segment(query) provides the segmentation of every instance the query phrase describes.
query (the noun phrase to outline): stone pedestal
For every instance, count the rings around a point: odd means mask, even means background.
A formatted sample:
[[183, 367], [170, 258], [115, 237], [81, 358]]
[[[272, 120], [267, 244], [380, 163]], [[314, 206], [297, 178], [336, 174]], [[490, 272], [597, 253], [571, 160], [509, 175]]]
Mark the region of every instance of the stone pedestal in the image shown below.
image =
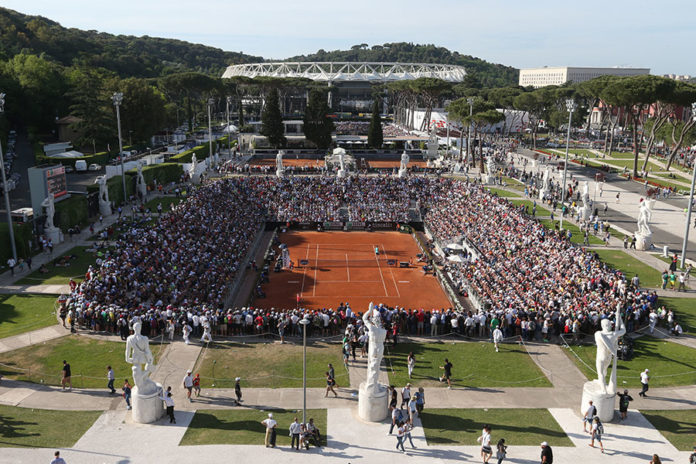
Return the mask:
[[650, 250], [652, 247], [652, 239], [651, 235], [636, 234], [636, 249], [639, 250]]
[[363, 420], [371, 422], [380, 422], [388, 417], [389, 409], [389, 399], [387, 386], [379, 385], [379, 389], [373, 389], [367, 390], [365, 382], [362, 382], [359, 388], [359, 415]]
[[280, 169], [277, 169], [276, 171], [276, 175], [278, 178], [282, 178], [284, 175], [284, 171]]
[[398, 173], [398, 177], [402, 178], [407, 176], [408, 172], [406, 169], [399, 169]]
[[163, 400], [159, 398], [162, 390], [162, 385], [157, 383], [158, 390], [152, 393], [146, 394], [140, 394], [137, 384], [132, 390], [132, 396], [131, 400], [132, 404], [132, 418], [134, 422], [141, 423], [152, 423], [158, 420], [164, 415], [166, 411]]
[[100, 202], [99, 204], [100, 214], [106, 217], [111, 215], [112, 213], [111, 207], [109, 203], [107, 202]]
[[337, 173], [337, 177], [341, 178], [345, 178], [347, 173], [346, 172], [344, 169], [339, 169]]
[[540, 189], [539, 192], [539, 198], [540, 200], [544, 200], [544, 198], [547, 192], [545, 189]]
[[495, 183], [495, 176], [487, 174], [482, 175], [482, 179], [485, 185], [494, 185]]
[[590, 218], [592, 213], [591, 209], [588, 204], [588, 206], [583, 206], [580, 210], [580, 217], [581, 221], [588, 221]]
[[615, 403], [616, 393], [603, 393], [601, 390], [601, 385], [595, 381], [585, 382], [583, 388], [583, 392], [580, 413], [584, 414], [589, 405], [589, 401], [592, 401], [597, 410], [597, 414], [602, 422], [608, 422], [613, 421], [615, 409]]
[[51, 227], [53, 228], [48, 228], [44, 230], [44, 234], [46, 238], [51, 240], [54, 246], [59, 244], [63, 242], [63, 235], [60, 229], [56, 227]]

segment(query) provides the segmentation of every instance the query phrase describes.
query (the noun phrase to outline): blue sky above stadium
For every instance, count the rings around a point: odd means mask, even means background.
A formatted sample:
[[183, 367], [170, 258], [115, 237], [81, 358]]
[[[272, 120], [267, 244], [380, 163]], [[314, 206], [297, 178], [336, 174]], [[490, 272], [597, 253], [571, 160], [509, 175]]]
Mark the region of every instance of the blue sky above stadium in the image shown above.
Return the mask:
[[4, 0], [3, 6], [28, 14], [41, 15], [59, 22], [64, 26], [95, 30], [117, 34], [146, 35], [181, 39], [235, 51], [279, 59], [319, 50], [346, 49], [355, 44], [366, 43], [370, 45], [403, 41], [418, 43], [431, 43], [490, 61], [518, 67], [534, 67], [548, 65], [650, 67], [653, 74], [696, 74], [696, 63], [692, 47], [696, 40], [696, 3], [674, 0], [664, 0], [658, 3], [640, 0], [565, 2], [534, 0], [523, 2], [507, 0], [482, 1], [456, 0], [352, 0], [348, 1], [286, 0], [241, 1], [207, 0], [200, 2], [177, 0], [121, 0], [114, 2], [71, 0], [60, 2], [41, 0]]

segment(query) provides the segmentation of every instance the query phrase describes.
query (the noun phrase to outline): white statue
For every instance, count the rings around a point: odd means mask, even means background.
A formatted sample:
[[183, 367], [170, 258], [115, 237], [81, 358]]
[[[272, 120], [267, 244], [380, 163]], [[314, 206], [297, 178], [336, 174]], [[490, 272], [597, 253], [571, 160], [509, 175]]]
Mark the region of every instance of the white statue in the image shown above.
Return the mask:
[[644, 200], [640, 203], [639, 212], [639, 216], [637, 222], [637, 228], [638, 226], [637, 234], [644, 236], [651, 236], [651, 230], [649, 225], [652, 215], [652, 204], [655, 200]]
[[133, 324], [133, 329], [134, 333], [127, 338], [126, 343], [125, 359], [127, 363], [133, 364], [132, 370], [134, 382], [140, 395], [147, 395], [156, 393], [159, 387], [150, 378], [150, 374], [155, 370], [154, 359], [149, 347], [149, 341], [147, 337], [141, 334], [142, 323], [138, 321]]
[[368, 310], [363, 317], [363, 321], [367, 329], [369, 329], [368, 336], [369, 336], [368, 345], [369, 349], [368, 356], [367, 372], [365, 386], [366, 391], [376, 391], [380, 389], [379, 380], [380, 367], [384, 351], [384, 343], [387, 331], [382, 327], [381, 318], [378, 312], [371, 301]]
[[582, 195], [582, 199], [583, 205], [580, 211], [581, 219], [585, 221], [589, 219], [591, 215], [591, 211], [589, 193], [589, 185], [588, 181], [585, 181], [583, 186]]
[[402, 170], [406, 170], [408, 166], [408, 164], [410, 160], [409, 155], [404, 151], [401, 156], [400, 169]]
[[42, 206], [45, 208], [46, 220], [45, 225], [45, 229], [50, 230], [55, 229], [54, 223], [53, 221], [55, 212], [54, 197], [54, 193], [49, 193], [45, 200], [42, 202]]
[[140, 195], [142, 199], [145, 199], [147, 195], [147, 189], [143, 174], [142, 173], [143, 167], [143, 163], [138, 163], [137, 168], [136, 186], [136, 190]]
[[284, 151], [281, 150], [277, 152], [276, 159], [276, 176], [278, 177], [282, 177], [284, 173], [284, 169], [283, 162]]
[[107, 178], [104, 174], [103, 176], [99, 176], [95, 179], [95, 183], [99, 184], [99, 195], [98, 193], [100, 213], [104, 216], [108, 216], [112, 213], [111, 208], [108, 191], [107, 184]]
[[548, 166], [544, 172], [543, 177], [542, 190], [547, 191], [550, 189], [550, 167], [549, 169]]
[[[596, 352], [596, 368], [598, 377], [595, 381], [600, 384], [602, 393], [615, 394], [617, 390], [617, 368], [616, 363], [618, 347], [618, 339], [626, 333], [626, 329], [623, 326], [619, 309], [617, 309], [616, 316], [616, 329], [612, 331], [612, 322], [608, 319], [602, 319], [601, 324], [602, 330], [595, 332]], [[605, 384], [605, 380], [609, 365], [613, 362], [612, 372], [609, 382]]]
[[487, 159], [486, 168], [487, 174], [490, 176], [494, 176], [496, 172], [496, 164], [494, 158], [493, 160], [493, 155], [489, 155]]

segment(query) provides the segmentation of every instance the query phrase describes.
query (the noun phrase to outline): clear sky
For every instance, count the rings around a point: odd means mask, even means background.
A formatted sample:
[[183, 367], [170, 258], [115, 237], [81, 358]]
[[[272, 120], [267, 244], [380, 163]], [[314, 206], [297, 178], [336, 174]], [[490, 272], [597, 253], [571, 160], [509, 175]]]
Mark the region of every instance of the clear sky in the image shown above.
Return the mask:
[[118, 34], [145, 35], [180, 39], [259, 56], [278, 59], [323, 50], [345, 49], [362, 42], [371, 45], [392, 42], [430, 43], [490, 61], [520, 68], [549, 65], [650, 67], [653, 74], [675, 73], [696, 75], [696, 3], [688, 0], [634, 1], [618, 0], [553, 1], [541, 0], [427, 0], [282, 0], [241, 1], [237, 0], [113, 0], [3, 0], [2, 6], [28, 14], [45, 16], [66, 26]]

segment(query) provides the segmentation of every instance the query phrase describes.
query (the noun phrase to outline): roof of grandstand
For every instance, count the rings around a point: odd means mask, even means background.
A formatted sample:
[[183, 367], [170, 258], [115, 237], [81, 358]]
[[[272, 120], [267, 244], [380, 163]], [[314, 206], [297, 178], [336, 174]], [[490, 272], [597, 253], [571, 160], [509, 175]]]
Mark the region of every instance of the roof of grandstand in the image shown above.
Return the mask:
[[436, 78], [451, 82], [461, 82], [466, 74], [464, 67], [455, 65], [426, 63], [355, 62], [267, 62], [265, 63], [253, 63], [233, 65], [228, 67], [222, 77], [227, 78], [242, 76], [253, 78], [261, 76], [284, 78], [306, 78], [317, 81], [338, 82], [385, 82], [403, 80], [411, 80], [423, 77]]

